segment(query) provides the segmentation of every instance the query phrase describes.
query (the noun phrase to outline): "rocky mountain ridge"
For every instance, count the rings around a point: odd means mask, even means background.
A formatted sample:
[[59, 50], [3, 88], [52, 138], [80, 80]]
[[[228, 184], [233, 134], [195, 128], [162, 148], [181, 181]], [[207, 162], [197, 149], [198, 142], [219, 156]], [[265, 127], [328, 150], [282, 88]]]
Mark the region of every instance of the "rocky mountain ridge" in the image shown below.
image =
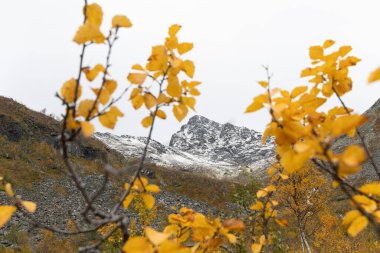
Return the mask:
[[[272, 139], [263, 145], [261, 142], [262, 137], [261, 133], [242, 127], [235, 126], [229, 123], [221, 124], [201, 116], [197, 115], [189, 119], [188, 123], [182, 126], [180, 130], [172, 136], [169, 146], [164, 145], [154, 140], [151, 141], [148, 151], [148, 162], [163, 166], [167, 166], [182, 170], [198, 172], [219, 178], [227, 178], [236, 177], [242, 173], [247, 172], [252, 172], [265, 169], [269, 165], [274, 153], [274, 145]], [[146, 141], [145, 137], [136, 137], [125, 135], [119, 136], [106, 133], [96, 133], [95, 136], [110, 148], [116, 150], [127, 158], [136, 158], [141, 157]]]

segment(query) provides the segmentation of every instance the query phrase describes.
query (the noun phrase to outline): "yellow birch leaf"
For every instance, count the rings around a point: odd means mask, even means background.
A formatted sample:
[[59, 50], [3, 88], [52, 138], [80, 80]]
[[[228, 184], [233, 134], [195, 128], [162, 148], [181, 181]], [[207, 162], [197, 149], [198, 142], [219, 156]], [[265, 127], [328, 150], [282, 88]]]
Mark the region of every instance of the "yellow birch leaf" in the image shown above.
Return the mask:
[[291, 95], [291, 98], [295, 98], [297, 97], [308, 90], [308, 87], [306, 86], [298, 86], [300, 87], [296, 87], [296, 88], [292, 90], [290, 97]]
[[0, 228], [2, 228], [7, 222], [11, 217], [13, 214], [17, 209], [15, 206], [0, 206]]
[[318, 60], [323, 58], [324, 51], [322, 47], [320, 46], [314, 46], [310, 47], [309, 51], [309, 55], [312, 60]]
[[169, 240], [165, 240], [158, 248], [157, 253], [195, 253], [195, 250], [194, 252], [190, 249], [174, 241]]
[[36, 211], [37, 207], [36, 203], [29, 201], [22, 201], [21, 203], [26, 210], [31, 213], [34, 213]]
[[372, 83], [380, 80], [380, 67], [378, 68], [372, 72], [371, 73], [368, 78], [368, 83]]
[[181, 55], [190, 51], [193, 47], [193, 43], [189, 43], [185, 42], [183, 43], [181, 43], [179, 44], [177, 49], [179, 54], [181, 54]]
[[[61, 94], [64, 99], [69, 103], [73, 103], [74, 101], [75, 96], [76, 80], [73, 78], [64, 83], [61, 89]], [[79, 99], [82, 93], [82, 89], [81, 85], [78, 86], [77, 99]]]
[[130, 73], [127, 78], [132, 84], [142, 85], [145, 81], [148, 74], [146, 73]]
[[92, 87], [92, 91], [96, 94], [95, 95], [99, 97], [98, 100], [99, 100], [101, 104], [106, 105], [110, 98], [110, 94], [108, 90], [104, 88], [103, 89], [93, 88]]
[[368, 218], [364, 216], [360, 216], [353, 221], [348, 229], [348, 233], [353, 237], [356, 237], [361, 231], [367, 227], [368, 223]]
[[90, 22], [97, 26], [100, 26], [102, 22], [103, 14], [102, 8], [98, 5], [98, 4], [95, 3], [87, 5], [86, 10], [87, 23], [88, 22]]
[[143, 196], [142, 197], [145, 205], [149, 210], [152, 209], [155, 203], [155, 199], [154, 198], [151, 194], [145, 193], [141, 195]]
[[147, 192], [158, 193], [160, 192], [160, 189], [157, 185], [153, 184], [149, 184], [151, 185], [147, 185], [145, 188], [145, 189]]
[[380, 183], [378, 182], [374, 182], [372, 183], [366, 184], [360, 187], [359, 190], [363, 192], [363, 193], [376, 195], [380, 195]]
[[183, 80], [182, 85], [187, 87], [191, 89], [196, 87], [197, 86], [201, 84], [201, 82], [197, 81], [192, 81], [190, 82], [184, 81]]
[[258, 201], [249, 208], [252, 210], [253, 210], [257, 211], [263, 209], [264, 206], [262, 202], [260, 201]]
[[149, 227], [146, 227], [145, 230], [145, 234], [148, 239], [156, 246], [161, 244], [170, 237], [170, 234], [161, 232], [159, 232]]
[[258, 198], [265, 197], [267, 195], [267, 191], [263, 190], [258, 190], [256, 195], [257, 195]]
[[260, 81], [257, 83], [261, 85], [260, 86], [264, 87], [262, 88], [267, 88], [268, 86], [268, 82], [266, 81]]
[[128, 28], [132, 26], [132, 24], [130, 20], [124, 15], [117, 15], [113, 17], [112, 22], [112, 28], [121, 27]]
[[201, 94], [198, 89], [194, 88], [192, 89], [190, 89], [190, 94], [194, 96], [199, 96]]
[[123, 252], [128, 253], [153, 253], [154, 251], [153, 246], [143, 237], [132, 237], [125, 243], [122, 249], [123, 249]]
[[105, 36], [101, 33], [100, 28], [99, 26], [90, 22], [86, 22], [86, 23], [80, 26], [74, 37], [73, 41], [77, 43], [78, 44], [84, 44], [84, 43], [93, 41], [96, 43], [103, 43], [105, 39]]
[[245, 226], [244, 224], [241, 220], [234, 218], [232, 219], [228, 219], [223, 222], [223, 226], [228, 229], [233, 231], [240, 232], [244, 231], [245, 230]]
[[81, 122], [81, 126], [83, 135], [86, 137], [90, 137], [93, 133], [95, 130], [95, 129], [92, 123], [91, 123], [87, 121], [83, 121], [85, 122]]
[[231, 244], [236, 244], [237, 240], [237, 237], [234, 235], [230, 233], [226, 233], [228, 234], [224, 234], [225, 236]]
[[352, 47], [350, 46], [343, 46], [341, 47], [340, 47], [338, 52], [339, 56], [343, 57], [347, 55], [352, 49]]
[[180, 122], [185, 118], [188, 113], [188, 110], [186, 106], [182, 104], [178, 104], [180, 105], [176, 105], [173, 107], [173, 111], [174, 115], [179, 122]]
[[8, 198], [12, 198], [14, 197], [14, 193], [12, 187], [13, 186], [9, 183], [6, 183], [5, 186], [5, 191], [8, 197]]
[[105, 69], [102, 64], [98, 64], [90, 70], [87, 66], [87, 68], [83, 68], [83, 71], [86, 76], [87, 80], [92, 81], [97, 77], [100, 72], [104, 72], [105, 70]]
[[132, 67], [133, 70], [145, 71], [145, 69], [139, 64], [134, 64]]
[[144, 101], [144, 97], [142, 95], [138, 95], [136, 96], [131, 100], [132, 104], [132, 105], [136, 111], [138, 109], [143, 105]]
[[353, 220], [354, 220], [358, 217], [362, 215], [361, 214], [358, 210], [350, 210], [352, 211], [348, 211], [345, 215], [342, 221], [342, 224], [343, 226], [351, 224]]
[[262, 245], [260, 244], [255, 243], [251, 245], [251, 249], [252, 253], [260, 253], [262, 248]]
[[102, 125], [108, 128], [112, 129], [115, 127], [117, 120], [118, 117], [123, 117], [124, 115], [116, 106], [112, 106], [109, 110], [109, 111], [99, 117], [99, 121], [100, 121]]
[[[79, 115], [85, 117], [83, 118], [87, 118], [94, 105], [94, 103], [95, 101], [91, 99], [83, 99], [79, 104], [78, 109], [77, 111]], [[97, 111], [97, 106], [95, 106], [93, 111], [92, 112], [90, 117], [94, 116], [94, 115]]]
[[160, 110], [158, 110], [157, 113], [157, 117], [161, 118], [162, 119], [166, 119], [167, 117], [166, 113], [164, 111]]
[[134, 98], [138, 95], [142, 93], [142, 88], [134, 88], [131, 93], [130, 96], [131, 101], [133, 98]]
[[127, 209], [131, 203], [134, 197], [131, 193], [125, 198], [124, 202], [123, 200], [123, 205], [125, 209]]
[[288, 222], [284, 219], [275, 219], [276, 223], [283, 227], [287, 227], [288, 226]]
[[148, 116], [144, 118], [141, 123], [142, 123], [142, 125], [146, 128], [150, 127], [151, 126], [153, 121], [153, 117], [152, 116]]
[[157, 100], [156, 99], [152, 94], [148, 93], [147, 92], [144, 96], [144, 100], [145, 106], [148, 108], [146, 109], [151, 109], [153, 107], [157, 104]]
[[188, 77], [193, 78], [195, 70], [195, 67], [193, 62], [189, 60], [186, 60], [182, 62], [180, 67], [181, 69]]
[[251, 113], [257, 111], [262, 108], [264, 107], [263, 103], [260, 103], [256, 101], [255, 101], [251, 103], [246, 109], [245, 113]]
[[195, 98], [191, 97], [182, 97], [183, 104], [187, 106], [193, 110], [194, 112], [195, 110], [195, 106], [196, 102]]
[[108, 93], [111, 94], [116, 90], [117, 86], [117, 82], [114, 80], [106, 80], [104, 84], [104, 88], [108, 90], [106, 91], [110, 92]]
[[169, 83], [167, 87], [167, 91], [168, 95], [169, 95], [173, 97], [180, 98], [182, 94], [182, 89], [181, 85], [177, 82], [172, 81], [174, 82], [169, 81]]
[[330, 39], [328, 40], [326, 40], [323, 44], [323, 48], [325, 49], [330, 47], [334, 45], [335, 43], [335, 41]]
[[181, 26], [176, 24], [172, 25], [169, 29], [169, 36], [172, 37], [176, 36], [176, 35], [181, 28]]
[[157, 104], [168, 103], [171, 101], [171, 98], [170, 98], [163, 93], [161, 93], [158, 98], [157, 100]]

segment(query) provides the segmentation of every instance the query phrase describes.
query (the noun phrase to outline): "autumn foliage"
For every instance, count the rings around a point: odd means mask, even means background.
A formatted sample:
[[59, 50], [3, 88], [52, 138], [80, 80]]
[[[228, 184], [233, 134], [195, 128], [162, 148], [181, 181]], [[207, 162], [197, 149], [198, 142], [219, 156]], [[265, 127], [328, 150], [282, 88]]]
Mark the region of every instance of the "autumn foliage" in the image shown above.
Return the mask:
[[[327, 40], [321, 45], [309, 47], [310, 66], [302, 70], [300, 77], [309, 83], [289, 91], [272, 86], [270, 69], [266, 68], [267, 80], [257, 82], [263, 89], [263, 93], [255, 96], [245, 113], [252, 113], [262, 109], [267, 109], [271, 117], [264, 134], [263, 143], [269, 138], [274, 138], [276, 145], [276, 157], [268, 171], [269, 183], [256, 192], [250, 208], [252, 214], [245, 225], [243, 217], [228, 219], [207, 216], [185, 207], [167, 217], [167, 225], [162, 228], [150, 226], [150, 222], [141, 221], [142, 232], [136, 234], [133, 223], [120, 210], [138, 206], [142, 210], [153, 210], [156, 204], [155, 196], [160, 193], [160, 188], [141, 175], [153, 130], [157, 119], [165, 120], [170, 110], [178, 121], [182, 121], [190, 110], [195, 110], [196, 97], [200, 95], [199, 86], [201, 82], [194, 80], [195, 64], [184, 56], [194, 47], [192, 43], [179, 41], [180, 25], [172, 25], [163, 43], [152, 47], [146, 63], [132, 65], [130, 73], [126, 77], [130, 84], [117, 95], [118, 82], [112, 78], [110, 64], [112, 50], [121, 30], [133, 27], [131, 21], [124, 15], [114, 15], [107, 34], [100, 30], [103, 19], [103, 10], [97, 3], [85, 3], [84, 10], [84, 20], [74, 35], [73, 41], [81, 47], [80, 67], [76, 76], [68, 78], [56, 95], [65, 109], [60, 138], [63, 161], [70, 176], [84, 199], [86, 206], [83, 215], [92, 228], [88, 230], [64, 231], [48, 226], [32, 217], [38, 205], [14, 194], [11, 183], [1, 177], [10, 205], [0, 206], [0, 227], [4, 226], [14, 213], [18, 212], [29, 220], [34, 226], [60, 234], [75, 234], [99, 231], [103, 237], [93, 244], [79, 248], [79, 252], [97, 252], [106, 242], [110, 240], [126, 253], [215, 252], [230, 252], [241, 240], [250, 225], [255, 224], [249, 231], [254, 231], [244, 248], [254, 253], [273, 251], [278, 240], [275, 229], [295, 228], [302, 245], [302, 250], [310, 252], [320, 247], [323, 235], [310, 233], [327, 220], [340, 223], [327, 204], [334, 192], [339, 192], [345, 195], [352, 208], [346, 212], [341, 222], [350, 237], [356, 237], [368, 227], [380, 237], [380, 172], [363, 140], [359, 128], [368, 120], [365, 116], [357, 114], [343, 102], [342, 97], [352, 90], [353, 82], [348, 71], [360, 62], [359, 58], [349, 55], [352, 49], [349, 45], [336, 48], [334, 40]], [[94, 120], [98, 120], [106, 128], [112, 129], [125, 114], [116, 105], [121, 99], [128, 99], [136, 111], [145, 107], [146, 115], [141, 121], [142, 126], [150, 129], [143, 156], [135, 173], [130, 175], [114, 207], [107, 212], [98, 210], [93, 203], [97, 196], [89, 194], [68, 154], [68, 145], [82, 136], [89, 137], [95, 132]], [[372, 182], [356, 185], [348, 178], [360, 171], [362, 164], [368, 160], [378, 178]], [[86, 48], [95, 46], [106, 46], [108, 50], [105, 62], [85, 67]], [[333, 149], [334, 140], [343, 136], [362, 139], [361, 144], [348, 145], [341, 153]], [[334, 107], [326, 110], [322, 109], [333, 95], [341, 102]], [[368, 79], [370, 83], [380, 80], [380, 69], [371, 72]], [[337, 229], [335, 237], [347, 238], [344, 231]], [[109, 168], [105, 168], [105, 174], [114, 173]], [[316, 223], [308, 222], [317, 217]], [[310, 244], [311, 236], [316, 243]]]

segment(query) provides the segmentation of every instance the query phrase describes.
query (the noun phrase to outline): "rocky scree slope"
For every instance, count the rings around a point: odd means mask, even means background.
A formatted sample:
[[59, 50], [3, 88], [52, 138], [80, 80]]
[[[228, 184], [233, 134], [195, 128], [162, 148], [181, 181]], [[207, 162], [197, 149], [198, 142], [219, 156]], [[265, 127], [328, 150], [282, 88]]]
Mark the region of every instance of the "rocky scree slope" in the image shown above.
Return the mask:
[[[152, 139], [148, 151], [148, 162], [162, 166], [171, 167], [176, 169], [201, 173], [218, 178], [233, 178], [238, 176], [247, 172], [255, 172], [260, 171], [268, 167], [274, 154], [274, 147], [272, 139], [265, 144], [261, 144], [262, 134], [244, 127], [235, 126], [229, 123], [221, 124], [201, 116], [193, 116], [180, 130], [172, 136], [169, 146], [164, 145]], [[136, 157], [141, 157], [147, 139], [143, 137], [136, 137], [125, 135], [119, 136], [106, 133], [96, 133], [95, 136], [110, 148], [119, 152], [127, 158]]]
[[[70, 178], [67, 174], [60, 155], [58, 138], [60, 131], [61, 123], [51, 117], [47, 116], [42, 113], [33, 111], [11, 99], [0, 96], [0, 174], [13, 184], [16, 193], [26, 199], [37, 203], [37, 211], [34, 215], [39, 220], [49, 225], [53, 225], [62, 229], [66, 228], [67, 219], [81, 220], [81, 213], [85, 207], [83, 199]], [[117, 169], [124, 167], [134, 170], [136, 166], [124, 156], [114, 150], [109, 148], [96, 138], [79, 138], [78, 142], [70, 145], [70, 156], [77, 169], [77, 171], [90, 193], [94, 193], [100, 186], [104, 180], [103, 169], [106, 164], [110, 164]], [[206, 213], [210, 210], [215, 214], [220, 211], [208, 202], [196, 199], [194, 193], [188, 193], [195, 190], [188, 187], [183, 189], [176, 185], [185, 182], [194, 185], [193, 181], [198, 182], [199, 178], [191, 177], [195, 174], [189, 172], [178, 174], [176, 170], [168, 171], [166, 167], [161, 167], [160, 178], [151, 178], [150, 181], [160, 185], [162, 192], [157, 195], [158, 210], [160, 217], [166, 217], [169, 213], [173, 212], [172, 207], [189, 206], [199, 212]], [[124, 182], [128, 179], [128, 175], [122, 178], [112, 177], [109, 184], [103, 194], [97, 199], [96, 203], [102, 210], [109, 210], [114, 204], [123, 187]], [[15, 215], [0, 231], [0, 252], [6, 247], [16, 247], [17, 245], [5, 239], [11, 227], [17, 228], [17, 231], [28, 231], [32, 228]], [[0, 205], [9, 205], [10, 203], [0, 183]], [[34, 242], [41, 238], [40, 230], [32, 230], [29, 234]], [[213, 181], [214, 188], [220, 190], [220, 182]], [[209, 179], [204, 177], [204, 181], [210, 183]], [[137, 216], [133, 212], [131, 216]]]
[[[363, 114], [369, 119], [363, 126], [359, 128], [359, 131], [364, 138], [365, 142], [368, 147], [371, 154], [379, 169], [380, 167], [380, 98]], [[358, 175], [354, 175], [353, 179], [361, 178], [367, 180], [379, 179], [375, 172], [371, 163], [367, 160], [363, 166], [361, 171]], [[337, 151], [343, 152], [344, 148], [349, 145], [354, 144], [361, 144], [360, 140], [356, 135], [355, 138], [343, 137], [339, 139], [334, 143], [333, 148]]]

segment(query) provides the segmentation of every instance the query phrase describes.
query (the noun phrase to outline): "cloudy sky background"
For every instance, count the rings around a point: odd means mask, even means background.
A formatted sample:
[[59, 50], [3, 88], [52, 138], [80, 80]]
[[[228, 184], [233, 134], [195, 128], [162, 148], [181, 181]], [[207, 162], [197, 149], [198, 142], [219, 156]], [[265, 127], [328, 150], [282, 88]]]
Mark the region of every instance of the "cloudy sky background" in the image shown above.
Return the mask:
[[[309, 65], [308, 50], [309, 45], [321, 44], [326, 39], [334, 39], [338, 45], [352, 45], [354, 49], [352, 54], [364, 60], [351, 72], [354, 82], [354, 88], [351, 94], [344, 96], [344, 100], [358, 112], [363, 112], [379, 98], [380, 84], [367, 85], [366, 80], [370, 72], [380, 65], [380, 47], [379, 18], [380, 0], [320, 0], [316, 1], [294, 0], [206, 0], [98, 0], [105, 14], [102, 29], [105, 34], [114, 14], [126, 14], [135, 25], [130, 29], [122, 30], [111, 59], [112, 63], [111, 74], [119, 83], [119, 92], [128, 85], [126, 77], [133, 63], [144, 63], [150, 52], [151, 46], [162, 43], [170, 25], [176, 23], [184, 26], [178, 35], [181, 41], [195, 42], [195, 49], [185, 56], [196, 63], [196, 74], [195, 79], [203, 82], [196, 113], [222, 123], [228, 122], [262, 131], [269, 119], [265, 112], [247, 115], [243, 113], [253, 97], [262, 91], [256, 81], [266, 78], [261, 65], [269, 65], [274, 75], [273, 84], [279, 87], [288, 89], [307, 82], [299, 79], [299, 72]], [[75, 31], [82, 21], [81, 13], [83, 1], [77, 0], [22, 0], [4, 2], [0, 11], [0, 25], [2, 36], [0, 43], [0, 95], [11, 97], [35, 110], [47, 109], [48, 113], [61, 114], [63, 109], [54, 94], [66, 80], [77, 75], [78, 61], [80, 47], [71, 41]], [[113, 132], [117, 134], [146, 135], [148, 131], [140, 125], [141, 119], [146, 115], [147, 111], [135, 112], [126, 99], [118, 105], [126, 115], [117, 126]], [[155, 131], [154, 138], [165, 143], [169, 141], [171, 134], [178, 130], [181, 124], [175, 121], [172, 115], [168, 121], [160, 121]], [[87, 51], [85, 65], [93, 65], [104, 62], [105, 46], [98, 46]], [[93, 95], [86, 91], [85, 96]], [[98, 130], [107, 131], [99, 126]]]

